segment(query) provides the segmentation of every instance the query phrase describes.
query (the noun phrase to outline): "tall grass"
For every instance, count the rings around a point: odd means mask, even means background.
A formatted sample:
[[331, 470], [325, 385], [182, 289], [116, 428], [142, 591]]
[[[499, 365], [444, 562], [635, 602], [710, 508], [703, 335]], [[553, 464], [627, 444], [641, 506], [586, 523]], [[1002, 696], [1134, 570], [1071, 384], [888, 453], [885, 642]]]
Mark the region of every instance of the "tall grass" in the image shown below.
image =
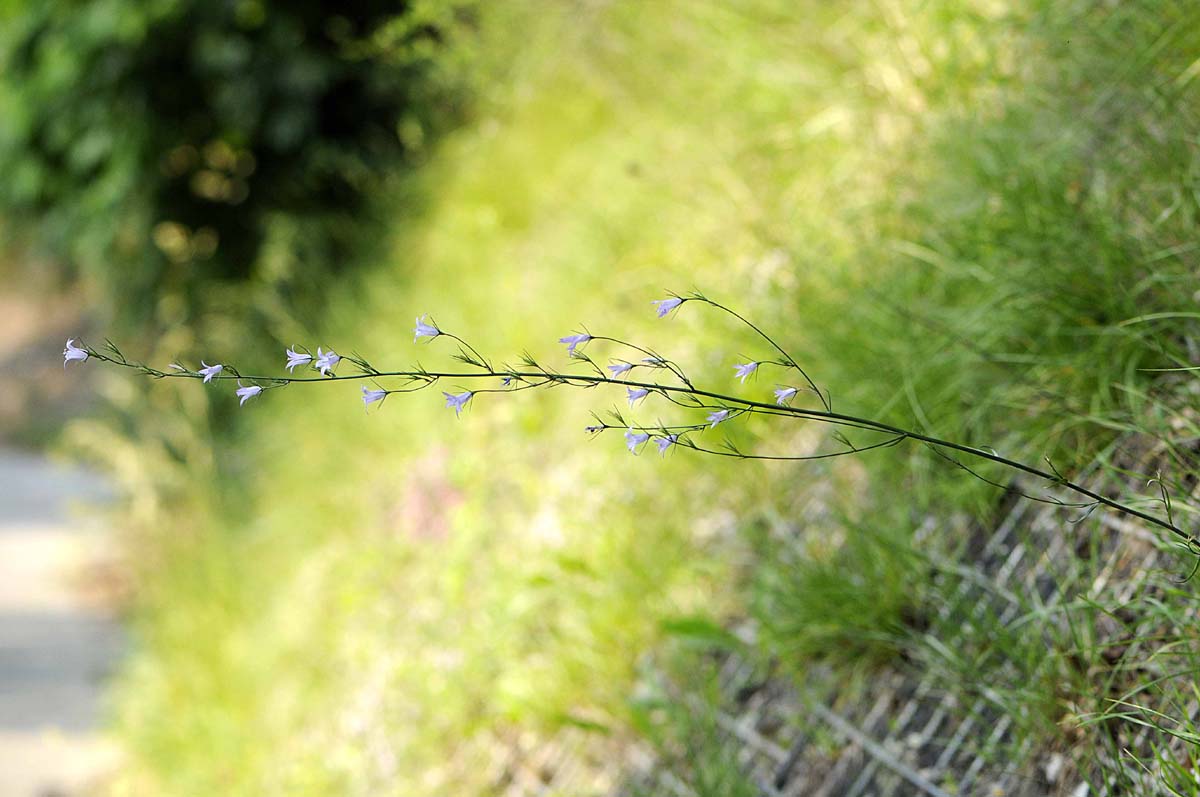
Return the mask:
[[[648, 303], [664, 289], [702, 288], [777, 330], [836, 405], [1075, 470], [1142, 419], [1157, 384], [1143, 368], [1179, 364], [1183, 333], [1148, 314], [1177, 310], [1192, 263], [1194, 131], [1188, 57], [1199, 34], [1182, 4], [887, 2], [849, 6], [757, 0], [748, 3], [518, 4], [484, 14], [473, 123], [443, 142], [417, 177], [395, 182], [392, 253], [363, 278], [330, 293], [325, 317], [278, 321], [305, 343], [357, 349], [375, 363], [433, 362], [437, 351], [410, 345], [411, 317], [426, 312], [495, 355], [554, 355], [556, 339], [581, 323], [662, 348], [722, 384], [732, 384], [732, 362], [758, 345], [719, 318], [686, 313], [656, 324]], [[588, 409], [622, 397], [549, 393], [478, 402], [458, 421], [427, 394], [362, 413], [353, 390], [280, 391], [246, 410], [238, 440], [221, 444], [221, 483], [189, 491], [188, 514], [147, 510], [156, 565], [146, 569], [134, 626], [141, 643], [117, 694], [117, 723], [132, 751], [131, 794], [324, 794], [485, 793], [510, 740], [573, 725], [631, 734], [629, 701], [642, 655], [660, 643], [672, 617], [752, 615], [767, 632], [768, 650], [800, 674], [813, 657], [885, 660], [907, 644], [937, 598], [921, 560], [959, 555], [953, 534], [913, 539], [926, 515], [987, 518], [997, 493], [917, 448], [868, 455], [821, 468], [629, 456], [617, 440], [584, 441]], [[807, 428], [782, 439], [757, 426], [740, 432], [744, 444], [809, 446], [821, 438]], [[783, 558], [771, 536], [801, 539], [802, 558]], [[652, 405], [647, 421], [672, 411]]]

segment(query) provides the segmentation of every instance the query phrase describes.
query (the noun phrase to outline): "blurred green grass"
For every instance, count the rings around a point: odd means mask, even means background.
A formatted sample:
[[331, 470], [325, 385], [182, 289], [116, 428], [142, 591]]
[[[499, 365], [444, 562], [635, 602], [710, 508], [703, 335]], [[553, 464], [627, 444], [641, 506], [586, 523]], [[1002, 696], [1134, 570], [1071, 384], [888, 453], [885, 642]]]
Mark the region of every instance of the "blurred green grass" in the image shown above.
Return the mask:
[[[324, 317], [278, 321], [300, 343], [356, 350], [378, 366], [445, 362], [445, 346], [412, 346], [411, 318], [424, 312], [499, 360], [529, 349], [549, 366], [568, 363], [556, 339], [581, 325], [662, 349], [714, 387], [734, 390], [731, 363], [762, 345], [725, 321], [688, 304], [670, 321], [654, 320], [649, 300], [696, 286], [775, 331], [840, 407], [1074, 470], [1143, 418], [1150, 377], [1137, 369], [1180, 362], [1176, 330], [1122, 321], [1177, 306], [1193, 263], [1195, 146], [1189, 68], [1198, 32], [1182, 4], [888, 2], [841, 5], [760, 1], [510, 5], [483, 13], [472, 122], [443, 141], [419, 173], [390, 182], [396, 222], [387, 258], [329, 293]], [[141, 643], [116, 695], [116, 722], [132, 751], [130, 794], [485, 793], [506, 740], [575, 723], [626, 739], [639, 662], [670, 633], [672, 617], [752, 615], [764, 629], [765, 650], [802, 675], [807, 661], [841, 651], [854, 667], [896, 655], [931, 594], [927, 570], [912, 565], [911, 534], [928, 512], [987, 516], [998, 495], [916, 447], [815, 466], [629, 456], [618, 436], [585, 440], [588, 411], [622, 403], [621, 394], [587, 391], [477, 397], [457, 421], [434, 392], [393, 397], [364, 414], [354, 385], [269, 392], [240, 413], [237, 440], [218, 443], [218, 464], [198, 453], [174, 483], [181, 504], [143, 508], [152, 566], [141, 566], [135, 625]], [[744, 443], [793, 449], [821, 442], [818, 430], [753, 427], [736, 432]], [[802, 537], [808, 555], [800, 561], [770, 554], [773, 537]], [[158, 400], [168, 412], [205, 400], [189, 385]], [[636, 414], [648, 422], [677, 415], [653, 403]], [[1030, 733], [1053, 733], [1055, 700]], [[76, 437], [126, 451], [90, 426]], [[957, 539], [930, 543], [953, 558]], [[745, 390], [771, 395], [766, 375]]]

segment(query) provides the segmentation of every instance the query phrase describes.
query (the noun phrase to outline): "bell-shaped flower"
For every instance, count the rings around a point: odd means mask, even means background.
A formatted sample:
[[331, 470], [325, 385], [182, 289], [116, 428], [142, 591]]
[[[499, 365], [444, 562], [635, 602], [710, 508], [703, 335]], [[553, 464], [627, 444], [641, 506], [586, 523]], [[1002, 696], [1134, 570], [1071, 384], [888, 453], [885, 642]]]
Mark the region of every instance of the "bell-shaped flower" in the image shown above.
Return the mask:
[[321, 347], [318, 347], [318, 354], [315, 362], [315, 366], [323, 375], [327, 376], [332, 369], [337, 365], [341, 358], [332, 349], [328, 351], [323, 351]]
[[739, 378], [743, 384], [748, 377], [755, 373], [760, 363], [758, 362], [749, 362], [744, 364], [735, 364], [735, 376]]
[[726, 420], [730, 414], [730, 410], [726, 409], [722, 409], [713, 412], [707, 416], [706, 420], [710, 422], [710, 428], [714, 428], [718, 424]]
[[63, 353], [64, 357], [64, 369], [69, 362], [74, 361], [85, 362], [89, 355], [85, 349], [75, 346], [75, 340], [70, 338], [67, 342]]
[[636, 402], [645, 398], [648, 394], [650, 390], [643, 388], [627, 388], [627, 396], [629, 404], [632, 408]]
[[648, 433], [636, 432], [630, 427], [624, 434], [628, 450], [636, 455], [638, 452], [638, 448], [649, 440], [650, 436]]
[[244, 405], [246, 401], [258, 395], [262, 392], [262, 387], [257, 385], [243, 386], [239, 379], [238, 383], [239, 387], [236, 391], [236, 395], [240, 397], [239, 407]]
[[459, 394], [454, 394], [447, 392], [442, 392], [446, 400], [446, 407], [454, 409], [456, 413], [456, 417], [460, 416], [461, 411], [474, 394], [470, 390]]
[[677, 443], [678, 438], [678, 434], [669, 434], [665, 436], [655, 438], [655, 443], [660, 454], [665, 456], [667, 449], [671, 446]]
[[777, 405], [784, 405], [792, 399], [797, 392], [797, 389], [793, 387], [785, 387], [774, 390]]
[[560, 343], [567, 344], [567, 351], [569, 356], [573, 357], [578, 346], [586, 343], [592, 339], [591, 335], [582, 333], [573, 335], [566, 336], [559, 339]]
[[613, 378], [616, 378], [630, 371], [634, 366], [629, 363], [622, 362], [606, 366], [607, 370], [609, 370]]
[[414, 343], [423, 337], [434, 338], [442, 334], [441, 330], [436, 327], [436, 325], [426, 322], [427, 314], [416, 319], [416, 323], [414, 331]]
[[388, 391], [381, 389], [370, 389], [364, 385], [361, 387], [363, 406], [367, 408], [370, 404], [382, 401], [388, 395]]
[[209, 367], [203, 360], [201, 362], [203, 367], [197, 372], [203, 375], [203, 382], [208, 383], [223, 370], [223, 365], [219, 364], [215, 364]]
[[684, 299], [677, 297], [672, 297], [662, 300], [653, 301], [652, 304], [657, 307], [657, 318], [663, 318], [683, 303]]
[[314, 360], [312, 355], [306, 352], [296, 352], [294, 346], [286, 350], [286, 355], [288, 359], [287, 363], [285, 367], [291, 373], [295, 367], [306, 365]]

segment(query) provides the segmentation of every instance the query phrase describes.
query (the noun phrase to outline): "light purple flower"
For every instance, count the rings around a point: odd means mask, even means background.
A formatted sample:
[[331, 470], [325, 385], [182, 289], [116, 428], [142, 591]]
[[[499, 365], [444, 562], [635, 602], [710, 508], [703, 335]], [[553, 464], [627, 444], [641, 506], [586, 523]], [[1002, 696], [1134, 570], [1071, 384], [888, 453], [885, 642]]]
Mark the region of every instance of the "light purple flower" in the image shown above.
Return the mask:
[[662, 318], [682, 304], [684, 300], [678, 297], [672, 297], [667, 299], [654, 301], [651, 303], [657, 307], [657, 317]]
[[69, 361], [85, 361], [89, 356], [87, 351], [74, 345], [75, 343], [74, 339], [69, 339], [66, 343], [64, 351], [64, 370]]
[[631, 428], [626, 431], [624, 436], [628, 450], [636, 455], [638, 452], [637, 448], [649, 440], [650, 435], [645, 433], [636, 432]]
[[780, 405], [784, 405], [794, 397], [797, 392], [797, 389], [793, 387], [784, 387], [786, 388], [775, 389], [774, 394], [776, 399], [776, 403]]
[[311, 362], [313, 358], [311, 354], [304, 352], [296, 352], [294, 346], [286, 350], [286, 354], [288, 361], [285, 367], [291, 373], [295, 367], [305, 365]]
[[759, 366], [759, 362], [751, 362], [743, 364], [735, 364], [735, 375], [740, 378], [741, 382], [744, 383], [747, 377], [753, 374]]
[[209, 382], [224, 369], [222, 364], [216, 364], [209, 366], [202, 360], [202, 368], [197, 372], [204, 376], [203, 380], [204, 384]]
[[666, 450], [677, 442], [678, 438], [678, 434], [670, 434], [664, 437], [659, 437], [655, 438], [655, 443], [660, 454], [665, 456]]
[[459, 394], [454, 394], [447, 392], [442, 392], [446, 400], [446, 407], [454, 409], [456, 413], [456, 417], [460, 416], [461, 411], [474, 394], [470, 390]]
[[364, 407], [366, 407], [373, 403], [381, 401], [386, 397], [388, 391], [380, 389], [373, 390], [364, 385], [361, 388]]
[[643, 388], [627, 388], [627, 394], [629, 405], [632, 407], [636, 402], [645, 398], [648, 394], [650, 390]]
[[262, 387], [257, 385], [243, 386], [239, 379], [238, 383], [239, 387], [236, 391], [236, 395], [240, 397], [240, 401], [239, 406], [244, 405], [246, 401], [258, 395], [262, 392]]
[[567, 344], [567, 351], [569, 356], [575, 356], [576, 347], [593, 339], [589, 334], [576, 334], [563, 337], [558, 340], [561, 343]]
[[332, 349], [328, 351], [323, 351], [321, 347], [318, 347], [318, 355], [315, 362], [315, 366], [322, 374], [327, 376], [332, 369], [337, 365], [341, 358]]
[[427, 314], [416, 319], [414, 343], [422, 337], [434, 338], [443, 333], [433, 324], [426, 323]]
[[730, 410], [726, 409], [725, 409], [715, 411], [707, 416], [706, 420], [710, 422], [711, 424], [710, 428], [714, 428], [718, 424], [726, 420], [730, 414]]
[[613, 378], [616, 378], [630, 371], [634, 366], [629, 363], [619, 363], [611, 365], [605, 367], [609, 370]]

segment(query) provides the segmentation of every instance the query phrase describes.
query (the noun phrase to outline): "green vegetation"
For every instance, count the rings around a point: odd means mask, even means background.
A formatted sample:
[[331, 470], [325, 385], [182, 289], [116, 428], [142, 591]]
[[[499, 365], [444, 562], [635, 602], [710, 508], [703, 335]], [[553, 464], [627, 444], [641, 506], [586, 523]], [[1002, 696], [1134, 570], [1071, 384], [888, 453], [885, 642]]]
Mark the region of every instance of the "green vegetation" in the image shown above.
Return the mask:
[[[761, 345], [722, 318], [685, 307], [668, 322], [653, 319], [649, 300], [696, 286], [775, 331], [840, 407], [1076, 472], [1098, 458], [1126, 468], [1114, 440], [1138, 429], [1165, 449], [1176, 487], [1192, 476], [1186, 379], [1143, 370], [1189, 364], [1197, 228], [1196, 65], [1200, 25], [1186, 3], [980, 2], [682, 2], [514, 5], [480, 12], [470, 122], [443, 139], [418, 171], [389, 178], [385, 202], [395, 216], [386, 257], [328, 289], [322, 315], [276, 319], [278, 339], [358, 351], [376, 364], [432, 363], [451, 351], [411, 345], [411, 318], [426, 312], [494, 357], [566, 358], [554, 341], [580, 324], [665, 350], [717, 387], [770, 393], [769, 376], [739, 389], [729, 366]], [[274, 391], [242, 409], [234, 432], [212, 444], [207, 420], [231, 411], [234, 398], [192, 385], [154, 385], [144, 400], [115, 385], [111, 395], [142, 422], [121, 437], [81, 423], [74, 441], [113, 459], [136, 497], [130, 531], [139, 647], [117, 691], [116, 721], [133, 754], [126, 788], [134, 794], [485, 794], [512, 737], [538, 738], [571, 724], [618, 741], [649, 732], [667, 750], [713, 744], [703, 710], [651, 724], [632, 700], [643, 659], [669, 639], [720, 640], [719, 623], [747, 616], [763, 630], [757, 653], [801, 677], [814, 659], [859, 676], [901, 654], [944, 672], [947, 690], [995, 685], [1026, 738], [1089, 756], [1112, 693], [1138, 697], [1087, 630], [1118, 606], [1082, 601], [1067, 607], [1065, 632], [1032, 597], [1021, 595], [1017, 625], [986, 613], [953, 633], [938, 625], [971, 521], [989, 522], [1003, 495], [915, 445], [810, 465], [729, 462], [688, 456], [630, 458], [617, 435], [586, 442], [587, 411], [621, 403], [622, 395], [585, 391], [478, 397], [457, 422], [434, 392], [394, 397], [365, 415], [353, 385]], [[1162, 616], [1181, 673], [1193, 670], [1185, 591], [1138, 597]], [[740, 444], [797, 452], [823, 443], [820, 429], [762, 425], [736, 431]], [[735, 793], [734, 762], [718, 757], [689, 775], [701, 793]], [[174, 338], [158, 344], [232, 360], [237, 337], [219, 342]], [[650, 405], [638, 417], [674, 417], [675, 407]], [[916, 535], [927, 517], [943, 518], [932, 534]], [[702, 677], [689, 701], [710, 698]]]

